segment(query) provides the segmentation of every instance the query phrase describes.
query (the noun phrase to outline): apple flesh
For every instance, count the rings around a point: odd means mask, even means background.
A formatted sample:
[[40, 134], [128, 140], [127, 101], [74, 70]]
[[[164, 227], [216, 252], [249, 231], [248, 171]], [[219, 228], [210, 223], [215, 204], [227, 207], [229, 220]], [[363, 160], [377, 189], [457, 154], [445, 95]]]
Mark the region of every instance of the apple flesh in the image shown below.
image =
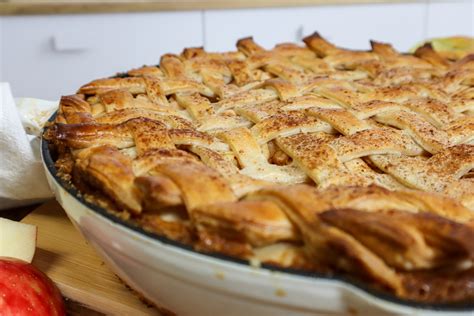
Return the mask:
[[5, 316], [25, 316], [29, 315], [44, 316], [61, 316], [65, 315], [65, 306], [60, 292], [51, 280], [46, 275], [29, 263], [14, 258], [0, 257], [0, 315]]
[[0, 218], [0, 256], [5, 257], [10, 257], [20, 259], [29, 262], [31, 262], [35, 253], [37, 230], [36, 226], [23, 223], [17, 222], [3, 218]]

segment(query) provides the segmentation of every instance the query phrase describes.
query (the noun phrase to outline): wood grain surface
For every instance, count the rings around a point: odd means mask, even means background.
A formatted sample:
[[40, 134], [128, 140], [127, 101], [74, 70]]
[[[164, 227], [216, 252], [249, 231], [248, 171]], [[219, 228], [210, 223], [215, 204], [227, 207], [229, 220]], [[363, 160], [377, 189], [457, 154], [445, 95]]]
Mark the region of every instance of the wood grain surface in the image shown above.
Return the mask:
[[0, 15], [54, 14], [95, 13], [141, 12], [152, 11], [204, 10], [211, 9], [261, 8], [306, 6], [319, 5], [356, 4], [379, 3], [392, 3], [415, 2], [420, 2], [423, 0], [292, 0], [224, 0], [144, 0], [134, 1], [124, 0], [120, 1], [114, 0], [77, 0], [73, 1], [59, 0], [0, 0]]
[[113, 274], [82, 236], [73, 226], [62, 209], [56, 201], [51, 201], [39, 207], [24, 218], [22, 222], [36, 225], [38, 229], [37, 247], [33, 264], [47, 274], [56, 284], [66, 298], [70, 315], [100, 315], [100, 313], [111, 315], [160, 315], [156, 309], [145, 304]]

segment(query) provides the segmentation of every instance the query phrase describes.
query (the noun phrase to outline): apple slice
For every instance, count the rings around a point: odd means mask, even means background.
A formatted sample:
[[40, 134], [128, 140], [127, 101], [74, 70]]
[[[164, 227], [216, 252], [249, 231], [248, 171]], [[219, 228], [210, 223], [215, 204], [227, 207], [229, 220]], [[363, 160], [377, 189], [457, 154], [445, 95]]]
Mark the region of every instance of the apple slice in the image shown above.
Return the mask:
[[0, 256], [16, 258], [31, 263], [35, 252], [36, 244], [37, 228], [36, 226], [9, 220], [4, 218], [0, 218]]

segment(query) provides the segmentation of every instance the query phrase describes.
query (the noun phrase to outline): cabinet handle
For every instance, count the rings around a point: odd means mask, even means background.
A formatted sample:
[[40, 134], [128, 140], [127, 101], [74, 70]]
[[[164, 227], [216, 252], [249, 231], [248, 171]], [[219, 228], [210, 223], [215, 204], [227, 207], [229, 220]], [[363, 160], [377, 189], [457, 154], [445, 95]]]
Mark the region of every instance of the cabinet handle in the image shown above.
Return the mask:
[[53, 50], [57, 52], [64, 53], [79, 53], [87, 51], [91, 46], [91, 44], [89, 40], [83, 37], [78, 36], [74, 36], [71, 34], [57, 34], [52, 36], [52, 42]]
[[305, 26], [301, 25], [297, 28], [296, 33], [296, 41], [298, 42], [302, 41], [302, 40], [304, 36], [304, 27]]

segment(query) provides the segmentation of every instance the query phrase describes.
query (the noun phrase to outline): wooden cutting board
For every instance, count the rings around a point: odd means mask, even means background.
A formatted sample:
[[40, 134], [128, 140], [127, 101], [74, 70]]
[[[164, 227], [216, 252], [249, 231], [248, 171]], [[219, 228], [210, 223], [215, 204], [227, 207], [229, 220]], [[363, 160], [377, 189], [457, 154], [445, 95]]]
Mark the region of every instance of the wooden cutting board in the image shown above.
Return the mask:
[[[66, 298], [80, 304], [91, 311], [111, 315], [160, 315], [157, 309], [148, 306], [144, 303], [130, 290], [118, 278], [104, 263], [71, 223], [62, 209], [56, 201], [51, 201], [36, 209], [21, 221], [38, 227], [37, 247], [33, 264], [47, 274], [56, 284]], [[80, 307], [74, 307], [74, 311], [69, 314], [82, 315], [91, 315], [91, 312], [80, 312]], [[68, 307], [73, 305], [69, 302]]]

